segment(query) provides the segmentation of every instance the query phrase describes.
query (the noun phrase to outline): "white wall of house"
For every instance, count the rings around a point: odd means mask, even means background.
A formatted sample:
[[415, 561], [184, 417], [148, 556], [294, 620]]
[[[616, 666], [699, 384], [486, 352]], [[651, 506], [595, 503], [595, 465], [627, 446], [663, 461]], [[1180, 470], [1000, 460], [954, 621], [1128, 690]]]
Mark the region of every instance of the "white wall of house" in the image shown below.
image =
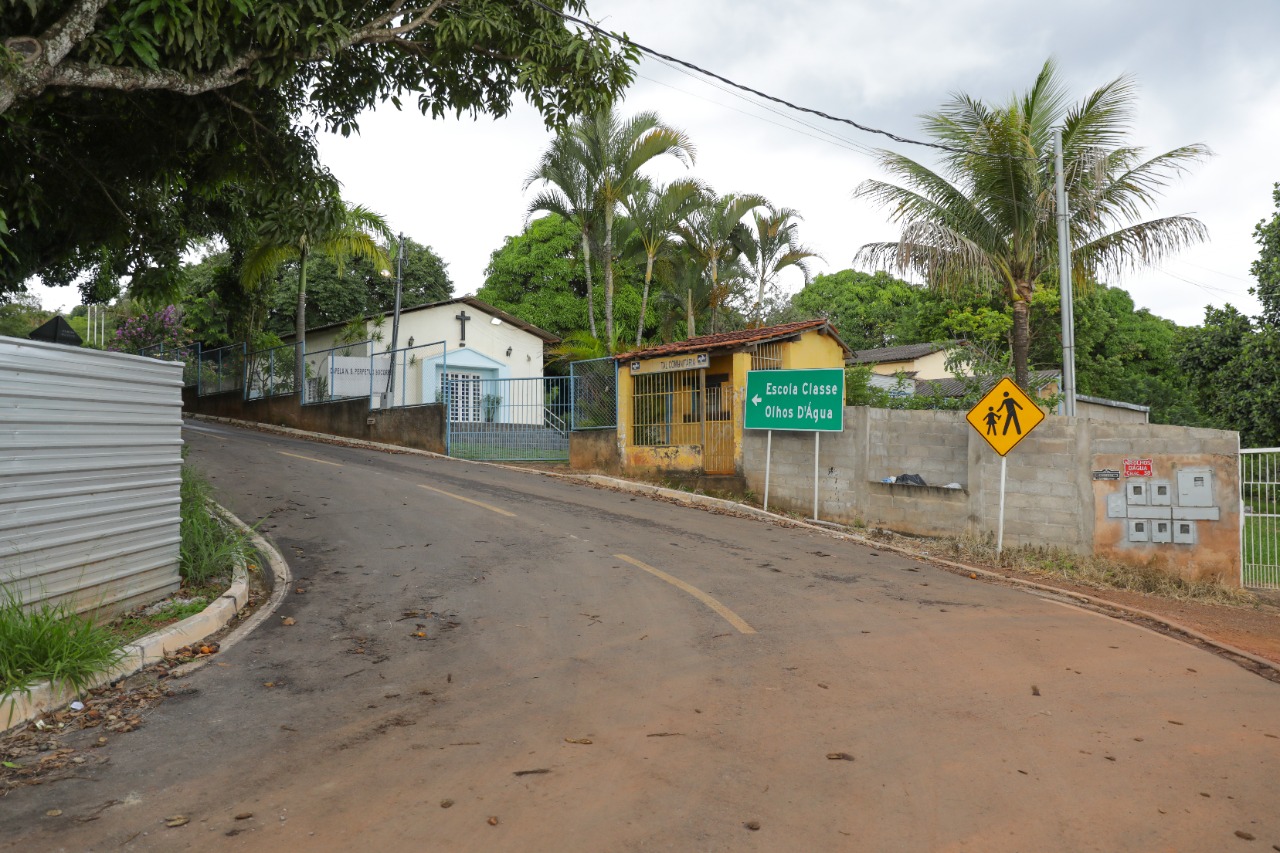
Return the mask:
[[948, 352], [943, 350], [913, 359], [893, 361], [886, 361], [872, 366], [872, 373], [889, 376], [895, 375], [900, 372], [915, 372], [915, 379], [946, 379], [970, 374], [963, 367], [960, 372], [954, 373], [946, 368]]
[[[415, 346], [444, 341], [450, 353], [466, 348], [482, 354], [506, 367], [504, 378], [539, 377], [543, 375], [543, 340], [538, 336], [501, 321], [494, 323], [494, 316], [465, 303], [452, 303], [402, 313], [398, 337], [398, 347], [405, 348], [412, 337]], [[312, 353], [340, 345], [337, 339], [344, 329], [340, 326], [307, 333], [307, 352]], [[367, 337], [379, 336], [381, 340], [375, 348], [381, 352], [391, 345], [392, 319], [389, 313], [379, 327], [374, 321], [366, 321]], [[464, 344], [457, 314], [464, 312], [470, 318], [466, 323], [466, 339]]]
[[[486, 384], [480, 396], [491, 398], [485, 411], [493, 419], [495, 406], [502, 407], [501, 423], [541, 423], [540, 417], [531, 410], [526, 412], [516, 398], [535, 397], [532, 388], [498, 386], [493, 380], [542, 378], [544, 340], [470, 304], [458, 302], [402, 312], [397, 341], [398, 354], [394, 368], [395, 406], [437, 402], [446, 366], [449, 373], [461, 373], [468, 381], [475, 380]], [[345, 327], [335, 326], [308, 332], [306, 349], [313, 374], [328, 374], [335, 364], [349, 369], [348, 358], [370, 360], [366, 347], [345, 345], [340, 340]], [[389, 314], [380, 320], [367, 320], [365, 338], [374, 340], [373, 355], [383, 354], [391, 347], [392, 319]], [[465, 342], [459, 314], [466, 312], [465, 326]], [[384, 371], [379, 387], [378, 392], [386, 385]], [[493, 402], [499, 396], [503, 403]], [[407, 354], [402, 351], [413, 345]]]

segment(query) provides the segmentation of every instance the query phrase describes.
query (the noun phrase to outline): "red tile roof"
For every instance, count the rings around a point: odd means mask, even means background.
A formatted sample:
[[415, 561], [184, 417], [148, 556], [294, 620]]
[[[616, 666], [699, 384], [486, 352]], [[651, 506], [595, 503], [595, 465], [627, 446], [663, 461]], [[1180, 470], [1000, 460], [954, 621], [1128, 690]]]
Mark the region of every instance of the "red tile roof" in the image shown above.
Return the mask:
[[649, 358], [703, 350], [734, 348], [748, 344], [762, 343], [793, 336], [808, 330], [820, 330], [834, 339], [848, 355], [853, 351], [840, 340], [835, 330], [826, 319], [815, 319], [767, 327], [701, 336], [682, 341], [659, 345], [636, 351], [614, 355], [615, 359], [619, 361], [641, 358]]

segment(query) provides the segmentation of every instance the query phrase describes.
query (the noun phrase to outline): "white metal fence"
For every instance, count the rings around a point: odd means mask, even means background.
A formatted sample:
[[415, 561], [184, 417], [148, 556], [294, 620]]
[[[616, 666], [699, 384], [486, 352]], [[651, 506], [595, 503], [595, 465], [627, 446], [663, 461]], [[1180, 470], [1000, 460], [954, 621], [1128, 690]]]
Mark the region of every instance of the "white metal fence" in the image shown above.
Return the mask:
[[116, 610], [178, 588], [182, 364], [129, 355], [0, 337], [0, 587], [25, 602], [65, 599], [78, 610]]
[[1265, 589], [1280, 589], [1280, 448], [1263, 448], [1259, 449], [1240, 449], [1240, 474], [1242, 509], [1241, 545], [1242, 549], [1242, 582], [1245, 587]]

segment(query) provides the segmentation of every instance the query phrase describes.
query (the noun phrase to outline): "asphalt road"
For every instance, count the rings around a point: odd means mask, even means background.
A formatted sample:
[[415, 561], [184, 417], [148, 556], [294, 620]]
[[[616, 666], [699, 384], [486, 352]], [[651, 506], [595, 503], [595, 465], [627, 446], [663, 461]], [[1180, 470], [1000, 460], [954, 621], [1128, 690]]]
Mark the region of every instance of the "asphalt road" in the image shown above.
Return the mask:
[[[111, 740], [108, 763], [53, 785], [21, 789], [0, 801], [0, 850], [722, 851], [1055, 851], [1266, 850], [1280, 840], [1280, 686], [1170, 638], [1039, 595], [958, 576], [900, 556], [824, 536], [495, 467], [319, 444], [210, 424], [189, 424], [190, 461], [211, 476], [221, 502], [272, 538], [292, 567], [295, 588], [269, 622], [179, 685], [191, 691], [158, 706], [139, 731]], [[164, 817], [189, 815], [187, 826], [164, 828]]]

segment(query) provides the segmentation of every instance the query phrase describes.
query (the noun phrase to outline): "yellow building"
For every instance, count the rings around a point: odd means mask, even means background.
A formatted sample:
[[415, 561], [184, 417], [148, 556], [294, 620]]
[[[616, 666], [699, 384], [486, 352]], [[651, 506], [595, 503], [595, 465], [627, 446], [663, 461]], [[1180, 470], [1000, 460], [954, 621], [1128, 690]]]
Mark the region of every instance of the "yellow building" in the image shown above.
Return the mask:
[[743, 402], [747, 371], [760, 370], [842, 367], [850, 351], [827, 320], [821, 319], [705, 336], [618, 355], [618, 447], [623, 469], [632, 472], [742, 475]]

